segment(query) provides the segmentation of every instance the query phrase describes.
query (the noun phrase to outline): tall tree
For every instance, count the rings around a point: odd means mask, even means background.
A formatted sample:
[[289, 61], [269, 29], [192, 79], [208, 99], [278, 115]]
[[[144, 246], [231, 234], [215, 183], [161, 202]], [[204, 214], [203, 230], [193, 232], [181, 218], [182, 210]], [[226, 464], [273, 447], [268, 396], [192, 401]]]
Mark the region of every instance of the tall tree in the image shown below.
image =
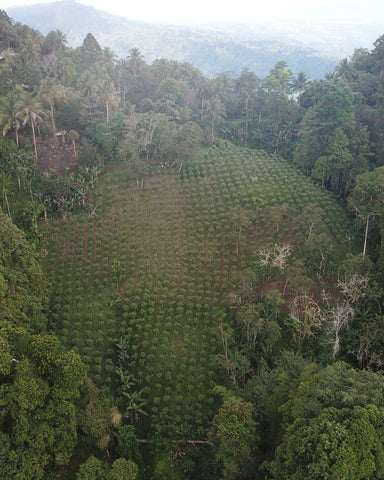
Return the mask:
[[6, 136], [10, 130], [14, 129], [15, 133], [16, 143], [19, 147], [19, 138], [18, 134], [21, 123], [19, 116], [20, 104], [20, 91], [15, 90], [10, 92], [5, 96], [0, 98], [0, 123], [3, 128], [3, 136]]
[[374, 43], [374, 48], [372, 52], [373, 61], [372, 68], [374, 73], [378, 74], [379, 80], [381, 83], [384, 79], [384, 35], [381, 35]]
[[363, 251], [363, 255], [366, 255], [370, 217], [381, 216], [384, 214], [384, 167], [379, 167], [370, 172], [366, 172], [356, 177], [356, 184], [354, 189], [348, 200], [349, 205], [360, 217], [365, 218], [366, 225], [365, 230]]
[[9, 48], [0, 52], [0, 57], [2, 57], [2, 61], [0, 65], [0, 71], [6, 75], [12, 76], [14, 68], [19, 58], [19, 54], [15, 52], [13, 48]]
[[352, 61], [351, 63], [347, 58], [343, 58], [335, 68], [334, 75], [335, 78], [342, 78], [348, 81], [352, 81], [356, 76], [354, 69]]
[[248, 134], [249, 111], [254, 105], [255, 98], [260, 82], [257, 76], [247, 68], [242, 70], [240, 75], [235, 82], [235, 91], [243, 108], [243, 114], [245, 118], [246, 127], [245, 129]]
[[[235, 79], [233, 74], [228, 72], [224, 72], [216, 75], [214, 77], [210, 82], [210, 91], [211, 95], [209, 99], [217, 97], [223, 105], [227, 116], [231, 117], [233, 111], [235, 111], [236, 101], [234, 97], [234, 93]], [[212, 100], [215, 102], [217, 100]]]
[[210, 140], [213, 145], [215, 136], [215, 124], [224, 120], [226, 116], [226, 112], [225, 107], [223, 103], [218, 95], [215, 96], [210, 98], [206, 103], [206, 113], [207, 117], [210, 122]]
[[222, 395], [223, 402], [215, 418], [211, 431], [208, 437], [213, 446], [216, 459], [222, 466], [222, 478], [225, 480], [234, 480], [241, 475], [241, 468], [245, 461], [251, 461], [252, 447], [252, 443], [255, 442], [255, 430], [256, 424], [252, 416], [253, 406], [251, 403], [245, 402], [238, 396], [228, 391], [223, 387], [216, 387], [216, 391]]
[[8, 195], [12, 189], [13, 184], [12, 179], [10, 175], [3, 171], [1, 172], [0, 173], [0, 183], [1, 193], [5, 201], [9, 218], [12, 220], [12, 219], [9, 202]]
[[74, 130], [70, 130], [68, 133], [68, 137], [72, 143], [74, 152], [75, 158], [77, 158], [77, 154], [76, 143], [77, 142], [80, 140], [80, 136], [78, 132]]
[[28, 91], [24, 91], [20, 98], [20, 103], [21, 109], [18, 113], [18, 117], [22, 120], [24, 126], [28, 124], [31, 126], [32, 132], [33, 143], [36, 163], [38, 162], [38, 158], [36, 138], [36, 129], [39, 123], [43, 122], [43, 117], [46, 116], [38, 97], [34, 96]]
[[42, 48], [44, 54], [53, 54], [58, 55], [63, 53], [65, 49], [67, 42], [67, 36], [60, 30], [58, 29], [54, 31], [50, 31], [46, 36]]
[[99, 44], [93, 34], [88, 33], [84, 39], [81, 49], [81, 57], [82, 67], [84, 70], [91, 67], [91, 66], [96, 64], [101, 61], [102, 57], [102, 50]]
[[287, 68], [288, 64], [284, 61], [278, 61], [271, 70], [269, 76], [265, 79], [265, 83], [269, 91], [278, 93], [280, 95], [284, 95], [290, 92], [289, 86], [292, 76], [292, 72]]
[[96, 117], [97, 108], [99, 104], [99, 100], [97, 97], [98, 77], [96, 73], [90, 70], [87, 70], [83, 72], [78, 81], [78, 88], [83, 97], [80, 102], [81, 109], [80, 112], [86, 123], [91, 124], [96, 122], [95, 115]]
[[41, 60], [42, 48], [45, 40], [43, 36], [38, 30], [31, 29], [26, 32], [26, 34], [21, 40], [20, 56], [22, 60], [24, 67], [30, 64], [37, 63]]
[[306, 103], [309, 99], [312, 103], [307, 110], [301, 124], [299, 132], [299, 137], [294, 156], [295, 163], [305, 174], [314, 176], [322, 180], [326, 186], [337, 194], [345, 194], [348, 190], [348, 183], [353, 172], [354, 176], [367, 168], [367, 147], [368, 139], [366, 129], [358, 123], [355, 115], [353, 103], [353, 94], [347, 82], [341, 78], [313, 83], [306, 94]]
[[118, 106], [118, 93], [115, 87], [113, 80], [106, 74], [99, 79], [97, 86], [97, 95], [103, 102], [105, 107], [106, 115], [106, 124], [109, 125], [111, 113], [112, 108]]
[[46, 77], [41, 81], [39, 92], [42, 98], [48, 103], [50, 111], [52, 130], [53, 139], [56, 140], [56, 128], [54, 110], [55, 100], [60, 98], [62, 95], [62, 88], [57, 82], [55, 78], [51, 77]]
[[139, 50], [138, 48], [133, 48], [129, 51], [129, 55], [127, 58], [128, 65], [130, 70], [131, 70], [134, 75], [137, 75], [143, 71], [146, 67], [145, 61], [143, 56]]
[[290, 92], [298, 94], [298, 101], [300, 105], [302, 95], [306, 90], [310, 82], [309, 77], [303, 72], [298, 72], [297, 76], [292, 78], [289, 84]]
[[176, 112], [182, 109], [185, 105], [183, 92], [180, 87], [178, 81], [172, 78], [167, 78], [160, 83], [159, 87], [156, 92], [156, 104], [157, 110], [161, 113], [163, 113], [175, 118], [178, 114]]

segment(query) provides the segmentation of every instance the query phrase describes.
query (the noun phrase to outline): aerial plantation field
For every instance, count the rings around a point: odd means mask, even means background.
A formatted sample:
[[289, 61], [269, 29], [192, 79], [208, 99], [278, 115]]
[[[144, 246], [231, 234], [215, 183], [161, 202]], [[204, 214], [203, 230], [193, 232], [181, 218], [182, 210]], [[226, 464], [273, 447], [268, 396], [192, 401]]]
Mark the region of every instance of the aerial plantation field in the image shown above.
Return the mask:
[[303, 71], [295, 73], [287, 58], [280, 58], [263, 79], [245, 66], [239, 73], [224, 71], [209, 79], [192, 64], [162, 57], [148, 63], [140, 50], [128, 47], [120, 60], [89, 31], [77, 46], [67, 46], [65, 35], [47, 24], [47, 35], [13, 20], [0, 10], [0, 71], [0, 270], [0, 479], [125, 480], [287, 480], [319, 480], [319, 471], [350, 480], [384, 478], [384, 398], [383, 394], [384, 343], [383, 236], [384, 174], [382, 141], [383, 99], [375, 87], [381, 85], [384, 35], [349, 59], [343, 59], [324, 78], [312, 79]]
[[[152, 164], [139, 179], [126, 165], [112, 165], [97, 185], [95, 215], [81, 213], [62, 220], [52, 220], [47, 231], [47, 254], [45, 266], [53, 281], [50, 318], [52, 328], [68, 346], [80, 352], [97, 384], [125, 397], [122, 407], [130, 420], [138, 425], [142, 435], [164, 438], [203, 438], [217, 404], [212, 390], [216, 383], [225, 383], [226, 372], [216, 359], [223, 354], [221, 324], [231, 312], [229, 298], [237, 271], [256, 265], [257, 252], [264, 247], [289, 243], [294, 251], [302, 248], [308, 236], [308, 220], [301, 214], [307, 207], [316, 206], [324, 213], [320, 223], [336, 248], [345, 248], [351, 229], [347, 215], [329, 194], [315, 186], [282, 160], [267, 154], [226, 145], [209, 149], [194, 160], [171, 166]], [[290, 214], [277, 216], [275, 206]]]

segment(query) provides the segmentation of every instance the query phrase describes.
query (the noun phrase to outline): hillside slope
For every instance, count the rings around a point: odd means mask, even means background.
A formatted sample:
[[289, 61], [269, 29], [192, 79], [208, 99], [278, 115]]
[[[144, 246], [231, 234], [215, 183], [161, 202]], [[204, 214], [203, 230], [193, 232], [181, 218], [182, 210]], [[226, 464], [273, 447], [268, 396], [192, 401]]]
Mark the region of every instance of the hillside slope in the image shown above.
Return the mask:
[[[178, 168], [153, 163], [148, 176], [137, 182], [125, 164], [111, 168], [97, 186], [97, 207], [95, 215], [77, 215], [64, 221], [58, 219], [52, 222], [47, 232], [47, 253], [45, 267], [54, 279], [50, 319], [58, 335], [67, 346], [78, 350], [89, 367], [94, 380], [105, 387], [113, 388], [116, 342], [124, 369], [134, 374], [148, 418], [141, 417], [137, 427], [141, 435], [152, 436], [157, 430], [163, 438], [176, 438], [178, 434], [204, 435], [213, 411], [213, 387], [225, 370], [217, 369], [217, 354], [221, 359], [220, 324], [228, 313], [237, 277], [245, 266], [256, 267], [254, 250], [272, 245], [290, 243], [295, 250], [307, 248], [308, 226], [300, 214], [317, 205], [319, 231], [326, 232], [328, 245], [333, 251], [343, 243], [344, 232], [349, 230], [349, 220], [345, 213], [328, 194], [313, 185], [284, 162], [265, 153], [228, 146], [210, 149], [202, 158]], [[292, 221], [285, 215], [282, 228], [276, 228], [275, 211], [290, 211]], [[297, 287], [297, 270], [294, 278], [287, 280], [284, 294]], [[280, 288], [279, 282], [268, 282], [263, 291]], [[316, 263], [318, 255], [314, 252], [311, 259]], [[244, 228], [234, 230], [239, 221]]]

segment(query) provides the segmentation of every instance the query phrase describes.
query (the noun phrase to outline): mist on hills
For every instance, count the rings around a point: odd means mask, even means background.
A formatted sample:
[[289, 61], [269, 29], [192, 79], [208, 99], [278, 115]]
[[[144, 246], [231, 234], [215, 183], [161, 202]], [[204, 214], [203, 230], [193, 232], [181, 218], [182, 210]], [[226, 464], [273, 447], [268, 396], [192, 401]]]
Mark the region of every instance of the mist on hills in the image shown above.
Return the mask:
[[246, 67], [253, 71], [260, 77], [265, 77], [276, 62], [284, 59], [294, 74], [303, 70], [314, 79], [321, 78], [335, 67], [342, 58], [352, 55], [355, 48], [371, 48], [374, 41], [383, 31], [380, 22], [366, 21], [317, 19], [313, 20], [304, 19], [249, 22], [192, 22], [188, 25], [149, 23], [127, 19], [69, 0], [58, 2], [8, 8], [7, 12], [13, 20], [30, 25], [45, 35], [50, 31], [58, 29], [67, 35], [68, 45], [75, 47], [80, 45], [88, 32], [93, 33], [102, 47], [110, 47], [119, 58], [126, 58], [131, 48], [138, 48], [148, 63], [160, 58], [165, 58], [188, 62], [201, 70], [203, 74], [210, 76], [225, 71], [239, 72]]

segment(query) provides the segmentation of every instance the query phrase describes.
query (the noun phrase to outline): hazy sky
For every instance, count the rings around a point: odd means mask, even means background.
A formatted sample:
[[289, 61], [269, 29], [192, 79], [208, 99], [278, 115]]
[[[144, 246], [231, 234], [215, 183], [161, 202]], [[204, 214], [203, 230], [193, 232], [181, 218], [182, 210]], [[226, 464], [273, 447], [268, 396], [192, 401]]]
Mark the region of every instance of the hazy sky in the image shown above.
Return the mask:
[[[315, 16], [336, 18], [370, 20], [383, 20], [384, 28], [384, 0], [378, 0], [240, 0], [191, 0], [187, 1], [175, 0], [82, 0], [77, 3], [92, 5], [98, 9], [107, 11], [114, 14], [122, 15], [134, 20], [172, 22], [189, 20], [210, 21], [216, 20], [220, 21], [269, 19], [293, 17], [298, 18]], [[51, 0], [2, 0], [0, 8], [5, 9], [11, 6], [50, 2]]]

